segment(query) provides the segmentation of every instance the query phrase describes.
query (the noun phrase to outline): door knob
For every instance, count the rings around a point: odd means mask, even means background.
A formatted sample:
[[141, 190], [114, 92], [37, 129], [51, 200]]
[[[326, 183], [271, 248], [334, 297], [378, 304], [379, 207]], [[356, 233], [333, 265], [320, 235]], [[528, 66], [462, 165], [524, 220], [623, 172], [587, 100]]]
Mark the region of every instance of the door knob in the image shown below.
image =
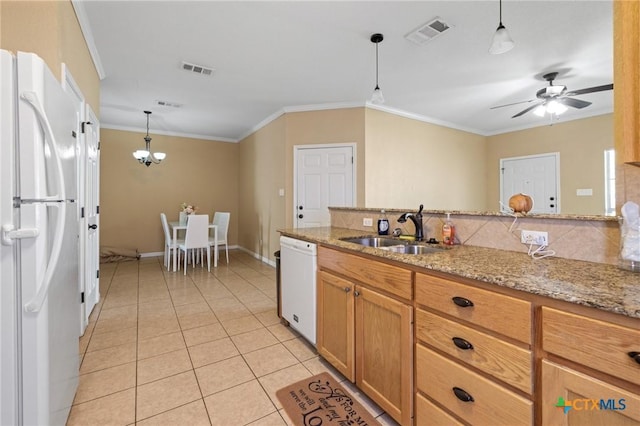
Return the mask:
[[98, 228], [98, 225], [97, 224], [93, 224], [88, 226], [89, 229], [93, 229], [94, 230]]
[[299, 210], [303, 210], [303, 206], [301, 204], [298, 208]]
[[350, 292], [351, 289], [349, 287], [345, 287], [344, 290], [346, 293]]
[[301, 219], [305, 216], [303, 214], [299, 214], [298, 217], [300, 219]]

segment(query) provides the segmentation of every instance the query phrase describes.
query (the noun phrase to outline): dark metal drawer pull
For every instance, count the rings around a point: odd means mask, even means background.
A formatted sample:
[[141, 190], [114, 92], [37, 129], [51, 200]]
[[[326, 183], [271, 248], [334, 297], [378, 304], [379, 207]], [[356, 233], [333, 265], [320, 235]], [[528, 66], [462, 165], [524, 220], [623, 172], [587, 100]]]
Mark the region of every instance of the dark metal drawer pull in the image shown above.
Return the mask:
[[473, 302], [468, 299], [456, 296], [452, 298], [453, 302], [458, 306], [463, 307], [472, 307], [474, 306]]
[[640, 364], [640, 352], [632, 351], [627, 354], [632, 358], [638, 363]]
[[474, 402], [474, 398], [468, 393], [464, 390], [460, 388], [456, 387], [453, 387], [452, 389], [456, 397], [460, 400], [464, 402]]
[[453, 337], [452, 339], [455, 345], [459, 348], [463, 350], [469, 350], [474, 349], [473, 345], [465, 339], [457, 337]]

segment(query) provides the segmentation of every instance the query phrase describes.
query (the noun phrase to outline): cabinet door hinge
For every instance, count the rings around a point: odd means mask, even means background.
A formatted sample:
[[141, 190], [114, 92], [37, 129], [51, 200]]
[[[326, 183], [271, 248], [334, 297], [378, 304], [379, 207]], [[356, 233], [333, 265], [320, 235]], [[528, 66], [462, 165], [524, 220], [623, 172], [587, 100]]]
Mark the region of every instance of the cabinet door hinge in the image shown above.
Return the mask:
[[85, 292], [81, 292], [81, 303], [85, 303]]

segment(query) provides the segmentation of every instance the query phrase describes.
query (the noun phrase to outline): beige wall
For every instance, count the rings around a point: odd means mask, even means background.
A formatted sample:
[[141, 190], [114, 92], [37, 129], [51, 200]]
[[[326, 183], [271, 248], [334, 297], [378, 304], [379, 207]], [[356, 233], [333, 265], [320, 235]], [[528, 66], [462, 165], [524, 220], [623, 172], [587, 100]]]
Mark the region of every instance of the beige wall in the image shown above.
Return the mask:
[[364, 124], [365, 108], [340, 109], [290, 113], [286, 114], [286, 189], [286, 226], [293, 226], [293, 169], [294, 165], [293, 148], [297, 145], [348, 143], [356, 143], [356, 206], [363, 206], [365, 202], [365, 133]]
[[[262, 128], [240, 142], [240, 153], [239, 202], [241, 207], [240, 220], [239, 245], [264, 259], [273, 259], [273, 253], [279, 249], [279, 234], [276, 230], [293, 226], [293, 147], [298, 145], [342, 143], [355, 143], [357, 152], [357, 202], [362, 204], [364, 200], [364, 108], [345, 109], [287, 113]], [[279, 196], [279, 189], [284, 189], [285, 195]]]
[[285, 226], [285, 197], [279, 195], [278, 189], [285, 188], [285, 118], [282, 116], [240, 142], [239, 147], [240, 152], [239, 201], [241, 207], [239, 217], [240, 226], [239, 235], [239, 245], [264, 259], [273, 259], [273, 254], [279, 247], [279, 235], [276, 230]]
[[437, 210], [486, 210], [485, 199], [486, 178], [485, 161], [485, 137], [424, 122], [406, 118], [372, 109], [366, 109], [366, 185], [366, 207], [377, 208], [399, 208], [416, 209], [422, 203], [426, 209]]
[[99, 94], [100, 82], [91, 58], [74, 11], [70, 1], [0, 1], [0, 48], [16, 52], [20, 51], [37, 53], [45, 61], [55, 76], [60, 80], [61, 76], [61, 64], [65, 63], [74, 79], [79, 86], [86, 100], [97, 114], [99, 113]]
[[138, 249], [142, 253], [163, 252], [164, 237], [159, 214], [165, 212], [169, 221], [178, 220], [180, 203], [186, 202], [198, 206], [198, 214], [208, 214], [211, 218], [215, 211], [231, 211], [229, 235], [229, 245], [237, 245], [238, 215], [239, 148], [238, 144], [150, 134], [152, 151], [166, 152], [167, 158], [159, 165], [153, 164], [149, 167], [139, 164], [132, 156], [133, 151], [144, 147], [144, 133], [101, 129], [101, 177], [100, 186], [101, 246]]
[[[491, 210], [498, 210], [497, 203], [500, 198], [499, 189], [500, 180], [499, 171], [499, 159], [505, 158], [555, 152], [560, 152], [561, 214], [604, 215], [604, 150], [613, 148], [613, 113], [585, 119], [578, 120], [493, 136], [487, 138], [487, 203]], [[593, 197], [576, 196], [576, 189], [589, 188], [593, 189]]]

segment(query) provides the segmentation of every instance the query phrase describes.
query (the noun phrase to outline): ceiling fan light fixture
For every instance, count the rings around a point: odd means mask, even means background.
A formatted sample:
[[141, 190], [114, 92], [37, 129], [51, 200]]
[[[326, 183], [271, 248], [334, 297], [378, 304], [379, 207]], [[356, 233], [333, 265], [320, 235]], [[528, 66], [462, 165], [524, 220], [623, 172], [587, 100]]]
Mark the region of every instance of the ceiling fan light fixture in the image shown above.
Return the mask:
[[564, 105], [557, 101], [553, 100], [549, 102], [548, 102], [546, 107], [546, 111], [551, 114], [556, 115], [560, 115], [567, 111], [568, 108]]
[[376, 45], [376, 85], [371, 97], [370, 102], [374, 104], [384, 104], [385, 100], [378, 83], [378, 71], [379, 67], [378, 54], [378, 44], [383, 41], [384, 38], [382, 34], [378, 33], [374, 33], [376, 34], [371, 35], [370, 41]]
[[489, 49], [489, 53], [495, 55], [504, 53], [512, 49], [516, 45], [502, 22], [502, 0], [500, 1], [499, 24], [493, 36], [492, 42]]
[[534, 114], [539, 117], [544, 117], [545, 113], [546, 113], [546, 109], [544, 105], [538, 105], [533, 111]]

